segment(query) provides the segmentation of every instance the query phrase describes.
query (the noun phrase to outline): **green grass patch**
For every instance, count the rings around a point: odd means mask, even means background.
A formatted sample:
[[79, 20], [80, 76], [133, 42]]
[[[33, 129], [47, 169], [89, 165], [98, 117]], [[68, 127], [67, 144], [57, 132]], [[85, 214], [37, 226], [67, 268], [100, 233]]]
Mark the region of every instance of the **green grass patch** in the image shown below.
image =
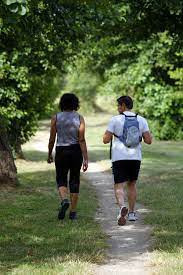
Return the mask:
[[99, 263], [104, 260], [105, 237], [101, 230], [99, 225], [95, 222], [94, 217], [97, 205], [97, 201], [95, 191], [86, 183], [82, 179], [81, 186], [81, 192], [78, 207], [78, 220], [73, 222], [68, 219], [68, 215], [62, 222], [57, 220], [59, 201], [55, 181], [55, 176], [54, 165], [48, 165], [46, 161], [42, 161], [44, 153], [34, 152], [28, 151], [24, 154], [30, 159], [34, 158], [34, 161], [17, 161], [19, 176], [20, 186], [14, 189], [2, 189], [0, 193], [0, 218], [1, 224], [0, 247], [0, 274], [60, 274], [90, 274], [91, 263]]
[[138, 185], [139, 199], [142, 202], [151, 210], [151, 213], [146, 216], [145, 222], [153, 226], [153, 235], [155, 240], [153, 249], [154, 251], [154, 263], [156, 267], [156, 274], [182, 274], [183, 268], [183, 214], [182, 210], [183, 206], [183, 159], [183, 142], [155, 142], [150, 146], [144, 146], [144, 155], [142, 167]]

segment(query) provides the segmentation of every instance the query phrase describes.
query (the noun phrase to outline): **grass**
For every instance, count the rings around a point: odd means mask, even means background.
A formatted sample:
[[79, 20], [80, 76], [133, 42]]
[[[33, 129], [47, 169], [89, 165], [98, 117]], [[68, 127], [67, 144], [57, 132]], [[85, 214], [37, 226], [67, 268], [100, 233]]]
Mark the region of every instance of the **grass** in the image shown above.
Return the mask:
[[150, 147], [144, 147], [144, 160], [142, 168], [142, 172], [140, 177], [139, 192], [139, 199], [151, 209], [151, 213], [146, 217], [146, 223], [151, 224], [154, 228], [153, 233], [155, 241], [154, 246], [154, 261], [156, 268], [156, 274], [182, 274], [183, 270], [183, 214], [182, 210], [183, 206], [183, 187], [182, 183], [183, 173], [183, 153], [182, 155], [183, 142], [156, 142]]
[[[46, 159], [46, 153], [42, 153], [30, 151], [26, 151], [25, 154], [29, 161], [17, 161], [19, 175], [20, 185], [17, 189], [2, 189], [0, 193], [0, 218], [1, 224], [0, 247], [0, 274], [87, 274], [92, 274], [91, 267], [91, 263], [99, 263], [104, 259], [105, 237], [101, 230], [99, 225], [94, 221], [94, 217], [97, 205], [97, 201], [95, 191], [82, 180], [80, 200], [78, 206], [78, 221], [72, 223], [67, 216], [63, 222], [57, 220], [59, 201], [55, 184], [55, 176], [54, 167], [47, 164], [42, 158]], [[31, 161], [32, 157], [35, 161]]]

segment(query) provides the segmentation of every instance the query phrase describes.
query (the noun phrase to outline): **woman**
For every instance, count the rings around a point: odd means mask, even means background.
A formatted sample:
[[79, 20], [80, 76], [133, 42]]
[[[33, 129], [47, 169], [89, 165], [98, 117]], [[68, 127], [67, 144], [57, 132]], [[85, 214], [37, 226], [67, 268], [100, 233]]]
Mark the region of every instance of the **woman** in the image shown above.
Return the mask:
[[[80, 177], [80, 171], [82, 164], [84, 173], [88, 167], [88, 159], [87, 148], [85, 138], [85, 123], [84, 119], [77, 111], [79, 107], [79, 100], [74, 94], [70, 93], [66, 93], [61, 97], [59, 105], [61, 112], [58, 113], [52, 118], [51, 123], [50, 135], [48, 147], [49, 150], [48, 155], [48, 163], [53, 162], [52, 151], [54, 146], [56, 134], [57, 135], [56, 148], [55, 162], [56, 172], [56, 179], [59, 192], [61, 199], [61, 205], [58, 216], [60, 220], [64, 219], [66, 212], [70, 205], [70, 211], [69, 218], [72, 220], [76, 219], [76, 209], [78, 198], [79, 193]], [[70, 203], [67, 197], [68, 193], [68, 187], [67, 189], [68, 182], [67, 177], [70, 171], [69, 181], [70, 195]]]

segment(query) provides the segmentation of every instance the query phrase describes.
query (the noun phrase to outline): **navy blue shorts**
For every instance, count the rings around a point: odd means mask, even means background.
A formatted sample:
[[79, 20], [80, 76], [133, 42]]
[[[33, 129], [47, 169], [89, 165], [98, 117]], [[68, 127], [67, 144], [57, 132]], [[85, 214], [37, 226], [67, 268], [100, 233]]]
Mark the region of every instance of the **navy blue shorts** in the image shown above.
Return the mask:
[[70, 193], [79, 193], [80, 177], [80, 170], [82, 165], [83, 159], [81, 149], [79, 144], [75, 144], [77, 145], [63, 146], [56, 146], [55, 164], [56, 170], [56, 179], [58, 188], [62, 186], [63, 186], [67, 187], [68, 183], [68, 173], [69, 175], [69, 181]]
[[112, 163], [112, 170], [114, 177], [114, 182], [115, 184], [130, 181], [136, 181], [138, 178], [139, 171], [140, 169], [141, 161], [137, 160], [120, 160]]

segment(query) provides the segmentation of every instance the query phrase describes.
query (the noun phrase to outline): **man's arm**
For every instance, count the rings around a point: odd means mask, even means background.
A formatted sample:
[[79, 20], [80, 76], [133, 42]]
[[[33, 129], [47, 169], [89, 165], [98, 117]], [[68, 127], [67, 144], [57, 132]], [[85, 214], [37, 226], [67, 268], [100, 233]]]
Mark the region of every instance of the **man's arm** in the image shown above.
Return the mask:
[[86, 143], [85, 136], [85, 122], [83, 117], [81, 116], [80, 115], [80, 120], [79, 135], [79, 142], [81, 149], [84, 160], [83, 163], [83, 171], [85, 172], [88, 168], [88, 156]]
[[105, 144], [109, 143], [112, 139], [113, 135], [114, 134], [109, 131], [107, 129], [103, 137], [103, 143]]
[[54, 116], [51, 120], [50, 136], [48, 146], [48, 158], [47, 162], [49, 163], [53, 162], [52, 151], [54, 146], [56, 134], [56, 117]]
[[151, 144], [152, 142], [152, 136], [150, 132], [148, 131], [147, 131], [142, 134], [144, 142], [147, 144]]

